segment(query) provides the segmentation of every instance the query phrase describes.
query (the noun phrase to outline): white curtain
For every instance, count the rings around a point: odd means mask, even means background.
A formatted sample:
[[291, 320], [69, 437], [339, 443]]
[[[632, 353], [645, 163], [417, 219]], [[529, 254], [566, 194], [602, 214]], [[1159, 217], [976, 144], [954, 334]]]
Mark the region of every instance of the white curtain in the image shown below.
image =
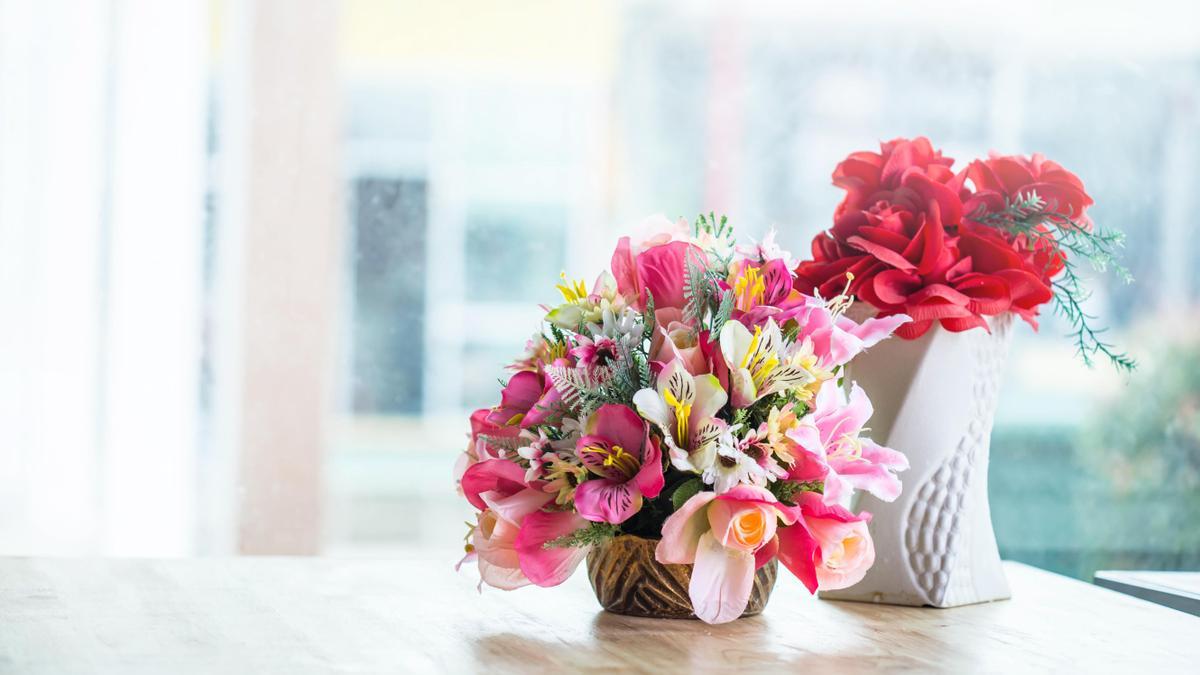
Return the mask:
[[195, 551], [201, 255], [205, 153], [206, 64], [209, 46], [207, 4], [198, 0], [41, 0], [0, 0], [0, 553], [184, 555]]

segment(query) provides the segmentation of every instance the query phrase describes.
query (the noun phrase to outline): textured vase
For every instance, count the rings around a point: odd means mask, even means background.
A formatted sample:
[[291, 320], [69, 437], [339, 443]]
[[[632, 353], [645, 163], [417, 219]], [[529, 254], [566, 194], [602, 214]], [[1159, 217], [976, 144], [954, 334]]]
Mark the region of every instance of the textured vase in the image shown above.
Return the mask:
[[856, 507], [874, 514], [870, 527], [876, 549], [876, 562], [861, 582], [842, 591], [822, 592], [820, 597], [919, 606], [949, 607], [1009, 598], [1011, 594], [1003, 571], [991, 521], [987, 488], [989, 445], [1002, 369], [1011, 339], [1011, 315], [1003, 315], [989, 320], [990, 332], [980, 328], [953, 334], [936, 325], [916, 341], [892, 338], [873, 347], [850, 363], [846, 377], [864, 388], [876, 410], [868, 423], [872, 439], [907, 454], [911, 467], [901, 474], [903, 492], [895, 502], [888, 503], [864, 494]]
[[[608, 611], [620, 614], [643, 617], [678, 619], [696, 619], [688, 594], [692, 565], [659, 564], [653, 554], [659, 541], [623, 534], [592, 548], [587, 557], [588, 576], [598, 601]], [[757, 570], [750, 598], [742, 617], [757, 615], [765, 608], [777, 576], [777, 562], [773, 560]]]

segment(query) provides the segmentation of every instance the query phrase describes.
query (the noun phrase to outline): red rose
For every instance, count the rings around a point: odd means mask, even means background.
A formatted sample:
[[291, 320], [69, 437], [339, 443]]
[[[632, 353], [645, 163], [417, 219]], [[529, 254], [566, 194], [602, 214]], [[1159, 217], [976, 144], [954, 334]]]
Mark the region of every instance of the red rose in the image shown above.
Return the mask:
[[1049, 207], [1090, 229], [1085, 209], [1093, 203], [1076, 175], [1037, 154], [1030, 158], [997, 156], [974, 162], [956, 176], [951, 163], [923, 137], [914, 140], [898, 139], [881, 145], [881, 152], [855, 152], [837, 166], [832, 182], [846, 190], [829, 231], [818, 234], [812, 242], [812, 258], [796, 268], [795, 289], [829, 298], [843, 291], [849, 278], [849, 293], [876, 308], [881, 316], [904, 313], [914, 319], [895, 333], [910, 340], [921, 335], [937, 322], [950, 332], [988, 326], [984, 317], [1012, 311], [1036, 327], [1038, 308], [1053, 298], [1051, 279], [1061, 271], [1066, 260], [1047, 223], [1039, 226], [1038, 233], [1015, 234], [975, 214], [999, 212], [1020, 196], [1036, 191]]
[[[963, 204], [953, 183], [952, 159], [944, 157], [924, 137], [913, 140], [898, 139], [882, 144], [880, 153], [855, 152], [836, 167], [832, 182], [848, 191], [835, 214], [835, 222], [829, 232], [819, 234], [813, 241], [813, 260], [799, 264], [795, 286], [802, 291], [832, 297], [844, 289], [848, 272], [854, 277], [848, 291], [877, 308], [882, 316], [904, 312], [914, 320], [896, 332], [910, 339], [924, 333], [937, 320], [950, 329], [962, 330], [983, 323], [970, 307], [979, 302], [994, 307], [997, 283], [982, 284], [973, 278], [961, 279], [970, 267], [955, 266], [959, 258], [953, 237], [947, 235], [946, 227], [956, 225], [962, 218]], [[964, 291], [955, 290], [953, 283], [964, 282]]]
[[[1047, 210], [1062, 214], [1087, 230], [1094, 226], [1086, 211], [1093, 202], [1077, 175], [1037, 153], [1030, 157], [993, 155], [987, 159], [973, 161], [959, 176], [972, 182], [975, 190], [964, 206], [966, 214], [1001, 211], [1006, 204], [1035, 192], [1047, 204]], [[969, 251], [977, 259], [976, 266], [998, 273], [1003, 270], [1011, 286], [1012, 310], [1036, 328], [1037, 307], [1052, 299], [1051, 280], [1064, 268], [1065, 256], [1053, 239], [1050, 223], [1039, 225], [1037, 230], [1045, 236], [1014, 235], [976, 222], [969, 217], [960, 229], [971, 234]]]
[[966, 205], [967, 213], [974, 213], [979, 206], [992, 210], [1003, 207], [1003, 199], [1013, 200], [1035, 191], [1049, 205], [1050, 209], [1068, 216], [1081, 225], [1090, 230], [1093, 224], [1085, 212], [1094, 202], [1086, 192], [1083, 183], [1077, 176], [1060, 165], [1035, 153], [1030, 157], [993, 155], [986, 160], [974, 160], [963, 173], [975, 185], [975, 193]]
[[881, 200], [894, 201], [895, 192], [902, 187], [905, 176], [911, 173], [920, 173], [935, 183], [946, 184], [955, 177], [951, 167], [954, 159], [942, 156], [941, 151], [934, 149], [927, 138], [919, 137], [912, 140], [900, 138], [881, 144], [881, 152], [855, 152], [837, 166], [833, 174], [833, 184], [846, 190], [847, 194], [835, 212], [835, 221], [848, 211], [867, 208]]

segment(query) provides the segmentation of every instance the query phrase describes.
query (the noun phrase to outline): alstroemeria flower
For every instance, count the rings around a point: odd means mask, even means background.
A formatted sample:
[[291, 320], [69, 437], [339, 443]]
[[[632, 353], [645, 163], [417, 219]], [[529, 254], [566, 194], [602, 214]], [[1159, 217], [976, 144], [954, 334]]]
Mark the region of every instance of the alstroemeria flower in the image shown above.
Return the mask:
[[823, 480], [825, 499], [831, 503], [839, 503], [855, 489], [864, 490], [885, 501], [892, 501], [900, 495], [901, 483], [895, 472], [908, 469], [909, 463], [904, 455], [861, 436], [866, 422], [873, 413], [873, 408], [865, 393], [857, 384], [853, 384], [848, 402], [842, 389], [833, 382], [827, 382], [817, 395], [813, 411], [788, 432], [788, 436], [804, 453], [804, 461], [793, 467], [788, 477], [800, 481]]
[[715, 494], [722, 494], [739, 485], [750, 485], [763, 486], [775, 478], [770, 470], [755, 457], [747, 452], [749, 443], [747, 439], [737, 437], [736, 433], [741, 429], [741, 425], [730, 426], [719, 421], [721, 432], [715, 443], [716, 451], [715, 458], [702, 473], [702, 482], [713, 486]]
[[754, 431], [742, 438], [733, 435], [740, 429], [740, 425], [734, 425], [724, 430], [716, 443], [716, 460], [704, 472], [702, 478], [703, 482], [713, 486], [713, 491], [720, 495], [740, 485], [753, 485], [764, 486], [776, 479], [786, 476], [786, 472], [761, 444], [762, 438]]
[[578, 365], [587, 369], [590, 373], [600, 368], [606, 368], [614, 361], [618, 359], [619, 349], [617, 341], [610, 337], [604, 336], [597, 336], [594, 340], [581, 335], [576, 335], [578, 345], [571, 350], [571, 354], [576, 358]]
[[656, 559], [663, 564], [693, 564], [688, 592], [697, 618], [711, 624], [724, 623], [738, 618], [745, 610], [751, 592], [755, 570], [773, 558], [779, 546], [776, 537], [779, 521], [788, 526], [796, 521], [794, 510], [779, 503], [767, 489], [750, 486], [739, 486], [721, 495], [710, 492], [698, 492], [664, 522], [661, 540], [656, 549]]
[[794, 291], [792, 281], [792, 272], [781, 258], [762, 262], [743, 260], [736, 261], [730, 265], [728, 283], [733, 293], [734, 308], [741, 312], [749, 312], [762, 305], [778, 306], [784, 303], [791, 295], [799, 299], [799, 293]]
[[694, 376], [684, 367], [682, 360], [673, 360], [659, 373], [655, 389], [643, 389], [634, 394], [633, 401], [639, 414], [659, 427], [668, 446], [671, 462], [680, 470], [702, 472], [714, 461], [716, 454], [714, 442], [721, 431], [721, 425], [714, 417], [727, 401], [727, 395], [713, 374]]
[[719, 340], [722, 356], [729, 369], [731, 403], [736, 408], [744, 408], [767, 395], [799, 388], [816, 379], [813, 373], [806, 369], [794, 351], [789, 351], [778, 326], [773, 319], [768, 319], [765, 326], [756, 326], [753, 333], [738, 321], [727, 321], [722, 328]]
[[643, 497], [653, 498], [658, 496], [664, 485], [661, 451], [656, 442], [650, 438], [646, 424], [636, 412], [623, 405], [607, 404], [600, 407], [588, 420], [584, 432], [577, 443], [576, 453], [588, 470], [598, 476], [578, 486], [575, 493], [575, 507], [579, 514], [589, 521], [619, 524], [631, 517], [641, 508]]
[[851, 586], [861, 580], [874, 561], [875, 551], [867, 526], [870, 520], [869, 512], [856, 515], [840, 506], [823, 503], [820, 495], [814, 492], [802, 492], [795, 496], [799, 518], [793, 525], [778, 529], [778, 558], [813, 594], [818, 590], [837, 590]]
[[553, 499], [553, 495], [545, 493], [537, 483], [531, 484], [525, 481], [525, 469], [514, 462], [496, 459], [479, 462], [469, 467], [461, 479], [462, 490], [468, 502], [481, 511], [489, 509], [512, 522], [519, 523], [523, 516], [544, 506]]

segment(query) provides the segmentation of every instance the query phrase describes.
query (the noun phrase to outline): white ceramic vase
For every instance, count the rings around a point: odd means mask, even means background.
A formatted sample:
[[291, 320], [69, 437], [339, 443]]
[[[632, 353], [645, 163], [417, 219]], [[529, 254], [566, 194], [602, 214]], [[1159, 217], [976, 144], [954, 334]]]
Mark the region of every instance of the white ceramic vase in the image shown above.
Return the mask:
[[[1002, 370], [1011, 340], [1012, 318], [1007, 314], [989, 320], [990, 332], [979, 328], [953, 334], [936, 325], [916, 341], [891, 337], [858, 357], [848, 366], [847, 379], [863, 386], [875, 408], [869, 424], [872, 439], [907, 454], [911, 467], [900, 475], [904, 487], [901, 496], [890, 504], [864, 494], [855, 507], [873, 513], [870, 529], [876, 549], [876, 562], [861, 582], [845, 590], [820, 593], [825, 598], [942, 608], [1010, 598], [991, 522], [987, 488], [990, 437]], [[857, 305], [850, 315], [866, 313]]]

